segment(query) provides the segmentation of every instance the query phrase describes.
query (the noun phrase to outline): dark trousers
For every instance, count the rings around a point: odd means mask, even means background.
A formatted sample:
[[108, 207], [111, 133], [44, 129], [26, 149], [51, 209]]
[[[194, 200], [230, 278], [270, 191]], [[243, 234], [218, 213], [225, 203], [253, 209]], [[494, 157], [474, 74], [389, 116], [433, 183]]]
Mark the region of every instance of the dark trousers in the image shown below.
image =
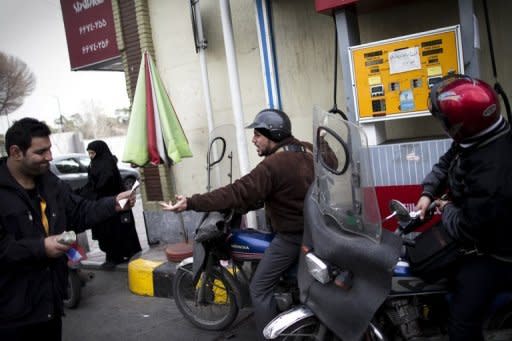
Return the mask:
[[497, 294], [502, 291], [509, 290], [512, 286], [512, 263], [503, 262], [487, 256], [473, 256], [466, 259], [456, 268], [451, 277], [454, 285], [453, 298], [450, 304], [450, 312], [449, 331], [450, 341], [479, 341], [484, 340], [482, 332], [483, 323], [488, 314], [492, 303]]
[[272, 320], [278, 313], [277, 304], [274, 298], [274, 289], [282, 274], [294, 264], [298, 260], [302, 239], [302, 234], [277, 234], [272, 241], [268, 249], [266, 250], [262, 259], [259, 263], [251, 282], [250, 290], [255, 318], [256, 326], [261, 339], [263, 339], [262, 331], [266, 324]]
[[38, 340], [61, 341], [62, 337], [62, 321], [60, 315], [51, 320], [44, 322], [35, 324], [31, 324], [20, 327], [12, 328], [5, 328], [7, 329], [0, 328], [0, 339], [7, 341], [33, 341]]

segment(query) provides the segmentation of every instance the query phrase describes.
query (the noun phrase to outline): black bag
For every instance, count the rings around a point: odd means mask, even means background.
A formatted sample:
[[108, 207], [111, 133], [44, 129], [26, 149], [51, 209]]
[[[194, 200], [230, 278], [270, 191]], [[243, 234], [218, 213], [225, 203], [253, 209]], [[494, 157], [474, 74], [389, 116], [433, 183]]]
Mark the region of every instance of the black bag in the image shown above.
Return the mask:
[[121, 223], [122, 224], [132, 224], [133, 222], [133, 216], [131, 210], [129, 210], [127, 211], [121, 212], [119, 215]]
[[205, 212], [202, 217], [196, 231], [194, 239], [197, 242], [201, 243], [205, 241], [220, 237], [224, 234], [226, 227], [227, 222], [225, 217], [222, 213], [215, 211], [210, 212]]
[[416, 245], [407, 247], [407, 251], [412, 273], [427, 280], [436, 280], [442, 277], [445, 277], [445, 273], [449, 267], [455, 264], [460, 259], [464, 252], [457, 241], [452, 238], [440, 223], [427, 230], [414, 239]]

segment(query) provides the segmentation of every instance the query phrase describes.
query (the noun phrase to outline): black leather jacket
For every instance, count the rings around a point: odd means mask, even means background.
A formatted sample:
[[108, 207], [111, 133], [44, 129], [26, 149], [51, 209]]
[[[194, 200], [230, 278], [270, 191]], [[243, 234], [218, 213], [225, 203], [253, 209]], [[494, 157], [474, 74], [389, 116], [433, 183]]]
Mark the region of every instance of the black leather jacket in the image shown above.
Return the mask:
[[[0, 163], [0, 332], [2, 327], [13, 327], [45, 321], [62, 312], [62, 300], [66, 297], [67, 271], [67, 259], [65, 255], [58, 258], [50, 258], [46, 256], [44, 244], [45, 233], [41, 221], [40, 211], [36, 208], [24, 189], [16, 182], [9, 172], [4, 158]], [[72, 193], [69, 187], [49, 172], [37, 179], [37, 189], [47, 202], [47, 215], [49, 222], [50, 235], [60, 234], [65, 230], [83, 231], [87, 227], [115, 214], [115, 198], [108, 198], [95, 202], [88, 201]]]
[[468, 247], [477, 247], [481, 252], [511, 259], [512, 255], [512, 136], [509, 125], [504, 120], [502, 125], [481, 137], [478, 141], [466, 146], [454, 143], [448, 151], [444, 154], [426, 177], [423, 183], [424, 193], [437, 197], [448, 191], [449, 197], [452, 202], [444, 207], [442, 222], [450, 233]]

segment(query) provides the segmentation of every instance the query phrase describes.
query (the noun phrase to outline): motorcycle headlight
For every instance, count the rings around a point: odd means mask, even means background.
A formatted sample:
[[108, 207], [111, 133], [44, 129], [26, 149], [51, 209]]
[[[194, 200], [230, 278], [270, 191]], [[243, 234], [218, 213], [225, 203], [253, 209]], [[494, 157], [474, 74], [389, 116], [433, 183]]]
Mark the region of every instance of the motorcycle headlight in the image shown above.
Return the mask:
[[309, 273], [318, 281], [323, 284], [325, 284], [331, 281], [331, 278], [328, 265], [315, 255], [311, 252], [305, 255], [305, 259], [307, 268]]

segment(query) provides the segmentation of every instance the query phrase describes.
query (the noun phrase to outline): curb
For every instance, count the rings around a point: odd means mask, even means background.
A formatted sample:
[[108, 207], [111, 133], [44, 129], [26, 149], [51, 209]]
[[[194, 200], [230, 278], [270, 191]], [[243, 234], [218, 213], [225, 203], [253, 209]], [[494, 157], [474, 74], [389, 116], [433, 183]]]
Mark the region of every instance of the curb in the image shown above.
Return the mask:
[[85, 261], [81, 261], [81, 269], [87, 270], [91, 270], [112, 271], [116, 271], [127, 272], [128, 270], [128, 263], [124, 263], [116, 265], [115, 269], [110, 270], [106, 270], [100, 266], [104, 263], [103, 262], [97, 261], [87, 260], [83, 260]]
[[177, 264], [167, 261], [165, 254], [165, 244], [140, 253], [133, 257], [127, 265], [128, 277], [128, 284], [131, 292], [138, 295], [155, 297], [172, 298], [172, 282], [176, 269]]

